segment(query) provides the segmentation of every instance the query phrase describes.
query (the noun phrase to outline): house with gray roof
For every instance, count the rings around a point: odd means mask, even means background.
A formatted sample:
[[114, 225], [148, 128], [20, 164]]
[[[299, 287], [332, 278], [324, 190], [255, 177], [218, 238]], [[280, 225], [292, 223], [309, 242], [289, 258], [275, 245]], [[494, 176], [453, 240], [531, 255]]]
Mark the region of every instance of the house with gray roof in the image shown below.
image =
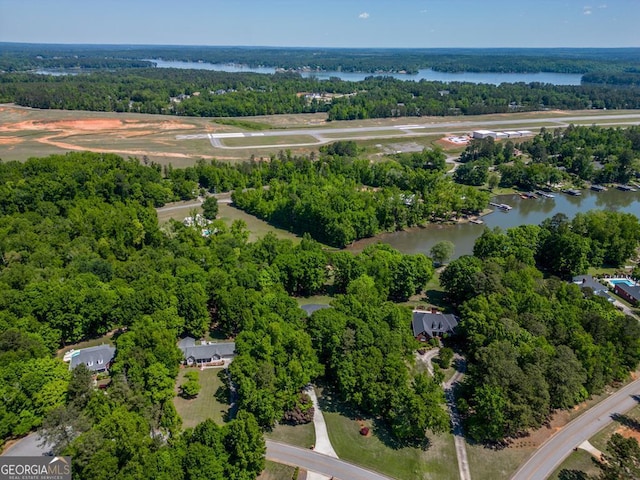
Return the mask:
[[195, 365], [203, 365], [210, 364], [224, 360], [231, 360], [235, 355], [235, 342], [208, 342], [204, 341], [199, 344], [191, 337], [187, 337], [178, 341], [178, 347], [183, 353], [184, 360], [185, 364], [190, 366]]
[[444, 314], [440, 312], [431, 311], [413, 310], [412, 326], [414, 337], [418, 340], [424, 342], [436, 337], [442, 337], [448, 334], [452, 334], [458, 323], [458, 318], [452, 314]]
[[116, 348], [110, 345], [105, 344], [73, 351], [70, 356], [70, 371], [81, 364], [85, 364], [88, 369], [94, 373], [98, 373], [108, 371], [115, 355]]
[[614, 302], [614, 298], [610, 296], [608, 292], [608, 288], [599, 282], [590, 275], [581, 275], [573, 277], [572, 282], [577, 285], [581, 288], [588, 288], [592, 290], [594, 295], [600, 296], [607, 299], [610, 302]]
[[633, 305], [638, 305], [640, 302], [640, 286], [635, 285], [631, 286], [624, 283], [619, 283], [615, 285], [614, 290], [615, 293], [626, 300]]

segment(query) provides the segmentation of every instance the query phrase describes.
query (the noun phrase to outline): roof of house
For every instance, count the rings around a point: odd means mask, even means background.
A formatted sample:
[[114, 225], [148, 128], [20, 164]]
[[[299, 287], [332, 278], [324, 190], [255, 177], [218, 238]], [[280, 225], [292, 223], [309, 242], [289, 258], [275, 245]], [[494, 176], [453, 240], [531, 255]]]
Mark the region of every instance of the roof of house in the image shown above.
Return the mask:
[[448, 333], [452, 332], [459, 322], [455, 315], [429, 312], [425, 311], [414, 310], [413, 313], [412, 325], [414, 336], [418, 336], [423, 332], [432, 337], [444, 333]]
[[184, 348], [196, 346], [195, 345], [195, 339], [191, 337], [185, 337], [178, 342], [178, 346], [182, 351]]
[[73, 369], [80, 364], [85, 364], [90, 371], [100, 371], [106, 369], [108, 365], [113, 359], [115, 355], [116, 348], [110, 345], [104, 344], [79, 350], [72, 355], [70, 363], [70, 369]]
[[235, 351], [235, 342], [220, 342], [212, 343], [214, 342], [204, 344], [183, 346], [179, 345], [180, 350], [182, 351], [185, 359], [192, 357], [196, 359], [207, 359], [215, 357], [213, 356], [226, 357], [233, 356]]
[[615, 285], [619, 289], [623, 291], [633, 298], [640, 301], [640, 286], [630, 286], [626, 284], [622, 283], [619, 283]]
[[592, 289], [594, 293], [601, 291], [606, 291], [607, 287], [603, 285], [592, 277], [591, 275], [582, 275], [573, 277], [573, 283], [578, 284], [582, 288], [588, 288]]

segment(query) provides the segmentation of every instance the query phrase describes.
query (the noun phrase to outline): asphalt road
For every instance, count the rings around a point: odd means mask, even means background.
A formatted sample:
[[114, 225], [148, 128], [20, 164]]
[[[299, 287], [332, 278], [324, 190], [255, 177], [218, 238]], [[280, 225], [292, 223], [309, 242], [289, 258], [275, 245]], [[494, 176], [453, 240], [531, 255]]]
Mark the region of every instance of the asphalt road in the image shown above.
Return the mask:
[[267, 449], [266, 458], [272, 461], [293, 466], [298, 466], [306, 470], [323, 474], [336, 479], [345, 480], [391, 480], [391, 478], [380, 474], [354, 465], [349, 463], [314, 451], [309, 449], [305, 449], [267, 440], [266, 443]]
[[[319, 128], [280, 130], [270, 130], [258, 132], [243, 132], [177, 135], [177, 140], [185, 140], [201, 138], [208, 138], [214, 148], [235, 149], [296, 146], [320, 144], [340, 140], [349, 140], [375, 138], [378, 132], [389, 132], [397, 129], [397, 135], [384, 135], [385, 137], [430, 135], [451, 133], [451, 129], [458, 131], [468, 131], [482, 127], [507, 127], [515, 125], [525, 127], [530, 124], [537, 125], [548, 123], [563, 127], [572, 123], [588, 125], [597, 124], [603, 121], [620, 120], [627, 124], [640, 124], [640, 114], [613, 114], [609, 115], [592, 115], [520, 119], [486, 120], [479, 118], [467, 121], [445, 122], [413, 123], [404, 125], [396, 125], [361, 127], [333, 128]], [[318, 141], [313, 143], [278, 145], [225, 146], [222, 141], [228, 138], [248, 138], [294, 136], [314, 136]], [[325, 133], [333, 136], [330, 138], [324, 137]], [[348, 134], [341, 138], [338, 134]], [[609, 121], [606, 125], [614, 125]]]
[[32, 433], [27, 436], [19, 440], [5, 451], [1, 454], [4, 456], [38, 456], [45, 455], [49, 449], [42, 446], [40, 446], [40, 438], [37, 433]]
[[584, 441], [590, 438], [601, 429], [611, 422], [613, 414], [623, 414], [638, 404], [637, 396], [640, 395], [640, 378], [627, 385], [593, 407], [568, 424], [546, 441], [516, 472], [511, 478], [515, 480], [538, 480], [548, 478], [569, 454]]

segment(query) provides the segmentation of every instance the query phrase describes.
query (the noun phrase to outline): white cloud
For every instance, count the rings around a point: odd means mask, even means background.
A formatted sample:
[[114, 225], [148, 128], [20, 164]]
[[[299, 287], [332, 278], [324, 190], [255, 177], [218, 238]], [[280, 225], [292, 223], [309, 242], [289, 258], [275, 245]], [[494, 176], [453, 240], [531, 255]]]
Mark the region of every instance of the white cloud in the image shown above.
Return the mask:
[[364, 12], [360, 14], [359, 13], [358, 18], [363, 19], [368, 19], [370, 17], [369, 13], [365, 12]]
[[586, 15], [591, 15], [592, 13], [592, 7], [590, 6], [585, 6], [583, 10], [583, 14]]
[[608, 5], [606, 4], [602, 4], [597, 7], [600, 9], [606, 9]]
[[425, 14], [429, 11], [427, 9], [423, 9], [421, 10], [420, 11], [421, 14]]

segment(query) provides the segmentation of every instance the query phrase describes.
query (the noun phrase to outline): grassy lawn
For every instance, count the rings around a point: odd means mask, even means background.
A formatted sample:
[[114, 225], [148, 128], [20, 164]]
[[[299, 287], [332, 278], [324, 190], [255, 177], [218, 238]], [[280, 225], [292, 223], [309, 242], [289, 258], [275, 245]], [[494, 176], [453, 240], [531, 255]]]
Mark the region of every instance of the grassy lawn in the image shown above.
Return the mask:
[[64, 347], [57, 352], [57, 356], [62, 359], [64, 355], [68, 350], [75, 349], [77, 350], [96, 346], [104, 344], [114, 345], [113, 336], [109, 334], [93, 339], [88, 340]]
[[[447, 479], [459, 477], [453, 438], [450, 434], [429, 435], [430, 443], [426, 449], [396, 445], [386, 427], [373, 419], [358, 419], [342, 405], [337, 402], [331, 402], [325, 396], [320, 399], [330, 439], [337, 454], [342, 459], [382, 473], [400, 480], [415, 480], [436, 478]], [[373, 433], [366, 437], [359, 434], [360, 426], [368, 426]]]
[[256, 480], [295, 480], [294, 476], [296, 472], [296, 468], [290, 466], [277, 463], [266, 460], [265, 464], [265, 468], [263, 472], [258, 476]]
[[535, 451], [535, 447], [525, 448], [506, 448], [499, 450], [488, 448], [482, 445], [471, 445], [467, 444], [467, 450], [470, 468], [471, 477], [475, 480], [487, 480], [508, 479], [523, 462]]
[[316, 295], [308, 297], [296, 297], [297, 303], [301, 306], [311, 304], [330, 304], [334, 297], [327, 295]]
[[559, 480], [559, 475], [562, 470], [568, 470], [575, 473], [582, 472], [593, 477], [600, 471], [595, 465], [592, 459], [593, 457], [587, 452], [583, 450], [578, 450], [571, 453], [570, 455], [561, 465], [549, 478], [551, 480]]
[[229, 408], [228, 404], [219, 402], [216, 397], [216, 393], [220, 386], [224, 388], [223, 383], [217, 374], [222, 370], [214, 367], [202, 370], [198, 370], [201, 389], [199, 395], [194, 399], [188, 400], [178, 396], [179, 387], [183, 382], [184, 375], [189, 371], [196, 370], [188, 368], [181, 368], [176, 383], [176, 397], [174, 397], [174, 404], [178, 413], [182, 419], [184, 428], [194, 427], [203, 421], [209, 418], [213, 419], [219, 426], [225, 423], [225, 415]]
[[266, 433], [265, 436], [267, 439], [292, 445], [304, 448], [311, 448], [315, 443], [315, 432], [313, 422], [307, 424], [292, 426], [290, 425], [280, 424], [274, 427], [272, 431]]
[[364, 137], [387, 136], [405, 136], [406, 132], [400, 129], [394, 130], [372, 131], [353, 132], [333, 133], [327, 132], [329, 133], [322, 133], [322, 136], [329, 139], [333, 139], [334, 138], [339, 139], [356, 137]]
[[225, 146], [232, 147], [242, 147], [269, 146], [273, 146], [305, 144], [313, 144], [318, 143], [318, 139], [310, 135], [283, 135], [281, 136], [258, 136], [231, 138], [226, 138], [220, 139]]
[[219, 203], [219, 213], [218, 218], [223, 220], [231, 225], [232, 221], [237, 219], [242, 220], [247, 224], [247, 229], [250, 231], [249, 240], [254, 241], [265, 236], [269, 232], [274, 232], [279, 238], [292, 240], [295, 243], [299, 243], [300, 237], [291, 232], [277, 228], [262, 220], [230, 205]]

